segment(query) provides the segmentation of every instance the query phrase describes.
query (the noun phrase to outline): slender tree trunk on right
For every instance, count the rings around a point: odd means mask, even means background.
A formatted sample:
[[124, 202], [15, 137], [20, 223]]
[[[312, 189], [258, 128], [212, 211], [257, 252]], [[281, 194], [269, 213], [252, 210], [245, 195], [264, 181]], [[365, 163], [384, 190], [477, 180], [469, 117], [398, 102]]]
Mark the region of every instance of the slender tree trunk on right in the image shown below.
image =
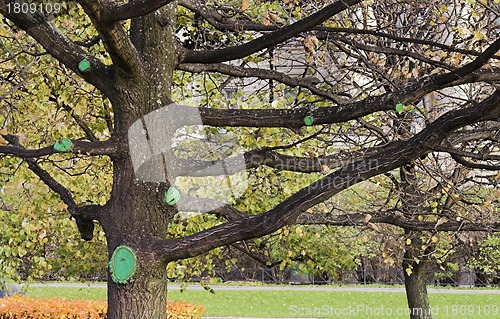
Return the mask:
[[414, 257], [411, 246], [406, 249], [404, 256], [403, 265], [404, 279], [408, 305], [410, 312], [410, 319], [433, 319], [430, 306], [426, 284], [425, 267], [426, 269], [426, 260], [419, 260], [418, 263]]
[[[402, 265], [403, 269], [407, 301], [410, 312], [410, 319], [432, 319], [426, 284], [425, 271], [428, 259], [426, 257], [426, 249], [422, 250], [421, 233], [416, 233], [405, 229], [405, 233], [411, 241], [405, 245], [405, 251]], [[418, 186], [418, 180], [415, 169], [414, 162], [400, 168], [403, 190], [404, 191], [402, 209], [409, 217], [418, 212], [421, 206], [422, 194], [419, 193]]]

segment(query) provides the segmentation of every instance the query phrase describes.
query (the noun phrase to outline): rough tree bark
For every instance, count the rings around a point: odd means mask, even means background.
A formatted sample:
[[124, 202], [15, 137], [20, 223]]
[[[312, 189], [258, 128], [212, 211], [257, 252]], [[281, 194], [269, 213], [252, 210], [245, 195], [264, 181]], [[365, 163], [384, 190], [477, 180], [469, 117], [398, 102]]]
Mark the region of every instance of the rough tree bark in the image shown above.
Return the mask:
[[116, 74], [114, 83], [117, 94], [111, 98], [115, 107], [123, 110], [115, 115], [115, 128], [114, 137], [123, 148], [121, 153], [113, 161], [114, 168], [113, 185], [109, 213], [101, 220], [107, 236], [109, 258], [118, 245], [126, 245], [134, 249], [137, 256], [137, 269], [131, 284], [116, 284], [109, 277], [108, 284], [108, 318], [118, 319], [133, 318], [166, 318], [166, 260], [162, 259], [151, 250], [150, 237], [164, 238], [169, 221], [175, 209], [162, 203], [162, 195], [169, 185], [168, 180], [161, 184], [142, 181], [136, 179], [127, 143], [129, 127], [137, 120], [154, 110], [170, 103], [171, 84], [173, 71], [177, 60], [177, 54], [173, 37], [176, 7], [171, 4], [153, 13], [132, 19], [130, 37], [138, 55], [124, 62], [131, 66]]
[[[421, 240], [422, 232], [413, 232], [405, 229], [405, 234], [410, 242], [406, 242], [402, 265], [403, 274], [408, 306], [410, 313], [410, 319], [432, 319], [425, 275], [425, 270], [427, 263], [427, 254], [423, 253], [421, 248], [423, 244]], [[422, 196], [421, 192], [418, 188], [418, 179], [415, 167], [415, 163], [412, 162], [400, 168], [401, 184], [402, 197], [401, 195], [402, 204], [401, 207], [404, 213], [412, 219], [417, 219], [418, 213], [421, 206]], [[409, 125], [403, 123], [402, 126]]]
[[[411, 246], [405, 250], [404, 258], [402, 264], [404, 275], [404, 280], [407, 299], [411, 319], [432, 319], [432, 314], [427, 292], [426, 275], [425, 271], [426, 269], [427, 261], [423, 258], [419, 256], [414, 256]], [[414, 258], [420, 258], [418, 262]]]

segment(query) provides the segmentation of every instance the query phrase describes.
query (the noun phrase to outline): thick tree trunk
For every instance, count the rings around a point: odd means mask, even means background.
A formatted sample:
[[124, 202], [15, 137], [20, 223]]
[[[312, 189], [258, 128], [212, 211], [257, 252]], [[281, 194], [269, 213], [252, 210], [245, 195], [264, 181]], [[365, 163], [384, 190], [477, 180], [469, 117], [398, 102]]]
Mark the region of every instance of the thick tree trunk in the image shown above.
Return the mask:
[[114, 284], [110, 277], [108, 281], [108, 314], [107, 318], [112, 319], [118, 318], [122, 319], [129, 318], [139, 319], [166, 318], [166, 299], [167, 295], [165, 271], [164, 265], [155, 267], [151, 265], [146, 266], [141, 268], [147, 268], [135, 274], [135, 279], [129, 284]]
[[129, 161], [125, 158], [123, 163], [115, 163], [115, 170], [122, 172], [116, 178], [111, 202], [113, 206], [105, 223], [108, 245], [108, 253], [110, 260], [116, 247], [123, 245], [131, 248], [136, 256], [136, 268], [133, 277], [126, 282], [115, 283], [110, 274], [108, 278], [108, 319], [153, 318], [166, 318], [166, 262], [159, 259], [150, 249], [151, 245], [149, 243], [152, 238], [164, 238], [172, 212], [162, 204], [162, 193], [165, 186], [161, 186], [136, 180]]
[[411, 248], [407, 248], [404, 255], [403, 266], [406, 292], [408, 305], [410, 312], [410, 319], [432, 319], [432, 314], [428, 297], [425, 274], [425, 268], [426, 262], [421, 260], [418, 262], [415, 261]]
[[134, 276], [125, 281], [116, 283], [110, 274], [108, 281], [108, 319], [165, 319], [167, 290], [166, 285], [166, 260], [161, 260], [152, 249], [151, 241], [165, 239], [168, 225], [176, 209], [163, 203], [163, 196], [171, 182], [167, 180], [156, 183], [141, 180], [136, 177], [132, 163], [128, 140], [128, 128], [149, 113], [170, 103], [173, 72], [177, 61], [177, 53], [174, 42], [175, 11], [176, 5], [172, 4], [164, 7], [153, 14], [132, 19], [130, 33], [138, 57], [131, 60], [140, 61], [140, 65], [130, 69], [130, 74], [124, 69], [116, 73], [115, 85], [117, 94], [110, 99], [119, 113], [115, 112], [115, 130], [113, 136], [121, 145], [122, 154], [114, 159], [114, 181], [109, 204], [109, 214], [101, 219], [107, 238], [109, 259], [117, 247], [122, 245], [130, 248], [136, 254], [136, 266]]

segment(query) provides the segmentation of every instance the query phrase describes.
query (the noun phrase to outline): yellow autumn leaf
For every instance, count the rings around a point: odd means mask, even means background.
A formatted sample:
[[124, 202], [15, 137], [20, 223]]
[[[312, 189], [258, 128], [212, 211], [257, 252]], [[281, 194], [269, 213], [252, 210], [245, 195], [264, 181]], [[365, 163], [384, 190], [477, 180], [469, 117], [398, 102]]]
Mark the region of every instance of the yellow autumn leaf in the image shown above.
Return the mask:
[[368, 222], [370, 223], [366, 224], [373, 230], [378, 232], [379, 230], [380, 232], [380, 228], [376, 224]]
[[409, 267], [405, 269], [406, 272], [408, 276], [411, 276], [412, 272], [412, 269]]
[[367, 223], [372, 219], [372, 215], [368, 214], [366, 214], [363, 221], [365, 222], [363, 223]]
[[384, 263], [388, 264], [389, 266], [393, 266], [395, 262], [395, 260], [391, 257], [387, 257], [389, 258], [384, 259]]
[[316, 46], [318, 45], [319, 41], [316, 36], [312, 35], [308, 35], [304, 40], [303, 44], [306, 52], [310, 54], [315, 55], [316, 53]]
[[296, 229], [296, 233], [300, 238], [303, 234], [303, 232], [301, 227], [297, 227]]
[[486, 35], [483, 33], [478, 31], [474, 31], [476, 32], [473, 32], [473, 37], [472, 42], [478, 42], [476, 41], [486, 40], [488, 39]]
[[47, 236], [47, 233], [45, 229], [43, 229], [39, 232], [38, 236], [38, 240], [41, 241]]
[[436, 228], [441, 225], [447, 222], [447, 218], [443, 217], [441, 217], [437, 220], [436, 224], [435, 228]]
[[322, 165], [321, 167], [322, 173], [327, 174], [329, 174], [331, 172], [330, 168], [326, 165]]
[[247, 10], [249, 6], [249, 0], [242, 0], [241, 8], [241, 12], [242, 10], [243, 12]]
[[62, 203], [58, 203], [55, 207], [55, 208], [63, 210], [67, 209], [68, 206], [66, 204]]

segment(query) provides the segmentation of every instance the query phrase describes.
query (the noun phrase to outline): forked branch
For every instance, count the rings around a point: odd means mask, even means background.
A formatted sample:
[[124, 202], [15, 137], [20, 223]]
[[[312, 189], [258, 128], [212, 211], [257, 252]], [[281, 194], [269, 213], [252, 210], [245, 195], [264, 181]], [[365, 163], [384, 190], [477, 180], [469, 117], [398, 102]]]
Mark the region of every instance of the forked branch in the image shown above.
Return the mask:
[[329, 5], [308, 17], [298, 21], [292, 24], [248, 42], [244, 44], [211, 51], [186, 51], [181, 61], [185, 63], [217, 63], [234, 60], [245, 57], [264, 49], [274, 46], [298, 35], [303, 32], [307, 31], [321, 24], [335, 15], [361, 2], [361, 0], [339, 0]]
[[[93, 221], [99, 221], [101, 215], [106, 210], [105, 206], [95, 205], [89, 205], [79, 206], [75, 201], [73, 196], [69, 190], [53, 178], [47, 171], [42, 168], [34, 158], [24, 157], [23, 159], [27, 164], [29, 169], [40, 178], [43, 183], [48, 186], [51, 190], [59, 195], [61, 199], [67, 206], [68, 211], [72, 217], [76, 220], [77, 226], [83, 240], [91, 240], [93, 236], [94, 225]], [[9, 135], [11, 136], [4, 136], [5, 139], [15, 147], [19, 149], [23, 149], [23, 146], [19, 142], [15, 136]]]
[[402, 166], [429, 152], [453, 131], [461, 127], [483, 121], [500, 118], [500, 91], [496, 91], [491, 97], [476, 105], [462, 109], [448, 112], [429, 125], [419, 133], [410, 139], [391, 143], [378, 153], [347, 165], [302, 189], [269, 211], [259, 215], [251, 216], [228, 222], [190, 236], [166, 240], [158, 239], [152, 247], [154, 253], [169, 261], [191, 257], [219, 246], [230, 244], [237, 241], [259, 237], [273, 232], [286, 225], [294, 223], [299, 216], [309, 208], [327, 199], [345, 189], [359, 182]]
[[[68, 68], [78, 74], [88, 82], [103, 92], [108, 93], [112, 93], [112, 88], [110, 85], [111, 73], [111, 69], [105, 65], [98, 59], [90, 55], [79, 46], [73, 42], [54, 25], [48, 21], [45, 17], [37, 12], [33, 13], [28, 12], [24, 13], [15, 13], [14, 10], [9, 10], [7, 6], [8, 0], [0, 0], [0, 13], [13, 22], [37, 41], [49, 53]], [[86, 59], [92, 64], [92, 72], [81, 72], [78, 68], [79, 62]]]

